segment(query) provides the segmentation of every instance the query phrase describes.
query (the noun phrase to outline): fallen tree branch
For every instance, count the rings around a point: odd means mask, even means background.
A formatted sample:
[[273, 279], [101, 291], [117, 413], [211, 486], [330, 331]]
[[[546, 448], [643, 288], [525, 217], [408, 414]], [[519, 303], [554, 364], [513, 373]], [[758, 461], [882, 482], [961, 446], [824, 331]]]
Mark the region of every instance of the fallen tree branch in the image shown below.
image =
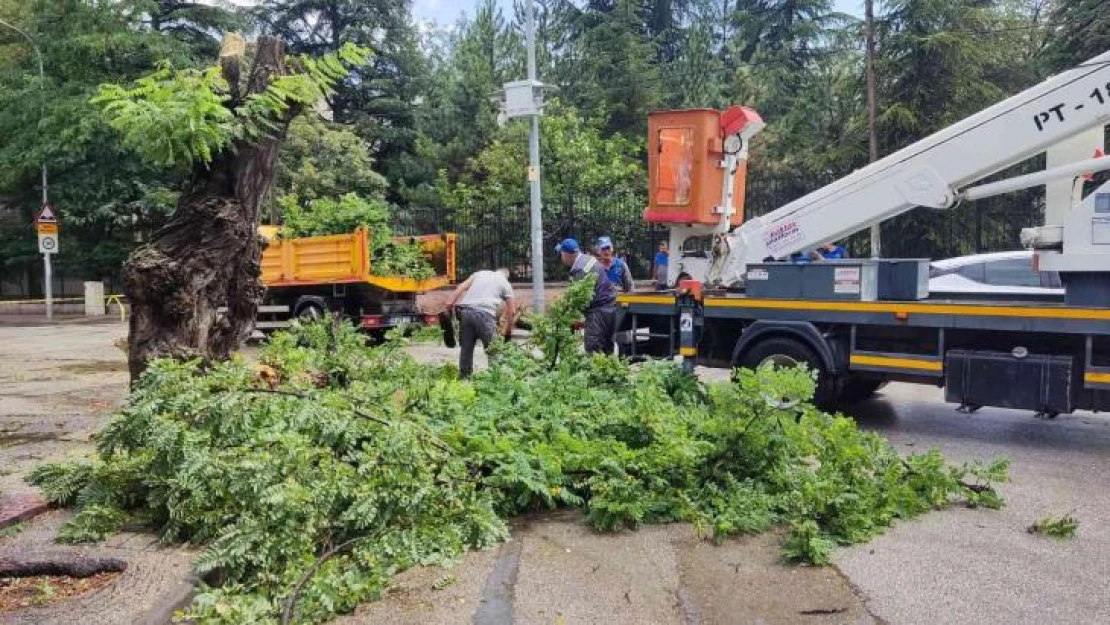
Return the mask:
[[[234, 389], [228, 392], [238, 392], [258, 394], [269, 394], [299, 398], [305, 400], [315, 399], [314, 397], [304, 393], [274, 389], [258, 388], [247, 388], [245, 389]], [[427, 443], [445, 453], [456, 455], [453, 449], [431, 432], [416, 425], [417, 434]], [[358, 416], [387, 427], [392, 427], [394, 423], [386, 419], [368, 413], [352, 406], [350, 410]], [[350, 397], [343, 395], [344, 399], [353, 401]]]
[[14, 558], [0, 557], [0, 577], [29, 577], [45, 575], [62, 576], [77, 578], [87, 578], [103, 572], [123, 572], [127, 567], [126, 562], [113, 558], [94, 558], [73, 554], [63, 554], [51, 559], [36, 558], [23, 560]]
[[361, 541], [380, 535], [376, 533], [350, 539], [332, 548], [320, 555], [314, 563], [301, 577], [294, 586], [292, 591], [285, 601], [280, 625], [288, 625], [291, 621], [296, 601], [305, 586], [311, 579], [322, 565], [330, 559]]

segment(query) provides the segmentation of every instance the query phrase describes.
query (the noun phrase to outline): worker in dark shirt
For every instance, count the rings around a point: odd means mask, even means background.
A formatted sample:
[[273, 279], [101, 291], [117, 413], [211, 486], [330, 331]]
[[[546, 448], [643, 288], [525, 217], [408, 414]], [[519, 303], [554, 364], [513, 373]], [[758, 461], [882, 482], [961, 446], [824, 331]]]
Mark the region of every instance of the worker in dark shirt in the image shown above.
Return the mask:
[[614, 350], [614, 339], [617, 313], [616, 300], [617, 290], [607, 277], [605, 269], [597, 259], [590, 255], [583, 253], [577, 241], [569, 237], [556, 246], [556, 250], [560, 255], [562, 263], [569, 268], [571, 281], [576, 281], [592, 273], [596, 278], [593, 297], [585, 311], [585, 320], [584, 339], [586, 353], [612, 354]]

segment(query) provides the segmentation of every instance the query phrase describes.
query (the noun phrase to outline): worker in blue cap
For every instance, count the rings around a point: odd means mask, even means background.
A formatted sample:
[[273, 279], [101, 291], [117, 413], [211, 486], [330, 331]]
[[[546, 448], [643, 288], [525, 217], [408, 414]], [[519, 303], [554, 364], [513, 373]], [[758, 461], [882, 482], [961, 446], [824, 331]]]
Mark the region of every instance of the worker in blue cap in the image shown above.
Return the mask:
[[597, 259], [590, 255], [583, 253], [576, 239], [568, 238], [556, 245], [556, 252], [560, 254], [562, 263], [569, 268], [571, 281], [576, 281], [592, 273], [596, 278], [593, 297], [585, 311], [584, 344], [587, 353], [613, 354], [617, 312], [616, 300], [617, 290], [609, 280], [605, 269]]
[[621, 291], [626, 293], [632, 291], [634, 285], [630, 269], [623, 260], [615, 256], [614, 246], [612, 240], [609, 236], [602, 236], [597, 239], [598, 260], [606, 270], [607, 277], [611, 283]]

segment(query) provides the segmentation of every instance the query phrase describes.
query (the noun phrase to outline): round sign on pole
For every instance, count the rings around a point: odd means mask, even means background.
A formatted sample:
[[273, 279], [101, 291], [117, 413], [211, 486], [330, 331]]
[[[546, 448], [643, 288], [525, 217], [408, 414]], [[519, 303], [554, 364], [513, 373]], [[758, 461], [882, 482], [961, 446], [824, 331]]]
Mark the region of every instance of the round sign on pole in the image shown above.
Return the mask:
[[57, 234], [52, 234], [40, 233], [38, 236], [39, 252], [43, 254], [57, 254], [59, 246]]

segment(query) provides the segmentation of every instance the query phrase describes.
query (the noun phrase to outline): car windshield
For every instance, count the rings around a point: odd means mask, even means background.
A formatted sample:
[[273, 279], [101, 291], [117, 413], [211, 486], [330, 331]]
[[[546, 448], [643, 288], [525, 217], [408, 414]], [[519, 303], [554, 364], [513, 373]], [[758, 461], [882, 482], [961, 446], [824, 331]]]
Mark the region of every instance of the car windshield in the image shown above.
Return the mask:
[[981, 277], [973, 278], [991, 285], [1041, 287], [1041, 279], [1039, 273], [1033, 270], [1031, 260], [1027, 258], [1014, 258], [982, 263], [980, 266], [983, 272]]

